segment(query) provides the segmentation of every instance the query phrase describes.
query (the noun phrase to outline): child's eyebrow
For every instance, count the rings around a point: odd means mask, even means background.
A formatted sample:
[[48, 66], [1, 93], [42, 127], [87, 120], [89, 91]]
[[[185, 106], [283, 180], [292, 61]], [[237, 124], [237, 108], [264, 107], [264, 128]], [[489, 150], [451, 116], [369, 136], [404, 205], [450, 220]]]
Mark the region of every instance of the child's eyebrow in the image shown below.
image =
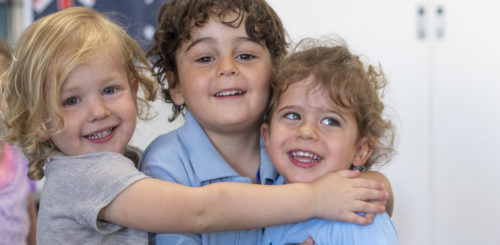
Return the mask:
[[248, 42], [254, 43], [264, 48], [266, 48], [263, 42], [261, 41], [252, 40], [251, 38], [247, 37], [239, 37], [237, 40], [237, 42], [241, 43]]
[[341, 120], [346, 121], [346, 119], [343, 111], [339, 109], [322, 109], [306, 108], [305, 106], [292, 104], [285, 106], [276, 108], [276, 111], [279, 112], [291, 110], [312, 110], [310, 109], [318, 110], [322, 113], [334, 114], [341, 118]]
[[[185, 52], [187, 52], [193, 47], [199, 43], [206, 42], [210, 43], [214, 43], [216, 41], [214, 38], [210, 37], [202, 37], [200, 38], [195, 40], [188, 45], [184, 51]], [[261, 42], [253, 40], [248, 37], [242, 36], [243, 37], [238, 37], [235, 42], [240, 43], [249, 42], [254, 43], [264, 48], [265, 48], [265, 45]]]
[[81, 91], [81, 88], [79, 87], [71, 87], [69, 88], [61, 89], [59, 93], [60, 99], [66, 99], [71, 96], [73, 96], [77, 94], [77, 92]]
[[300, 106], [294, 105], [288, 105], [281, 107], [277, 107], [276, 110], [277, 113], [281, 113], [283, 111], [287, 111], [292, 110], [294, 111], [300, 109]]
[[197, 39], [192, 42], [188, 45], [184, 51], [184, 52], [188, 52], [191, 48], [199, 43], [204, 42], [211, 42], [209, 43], [216, 41], [213, 38], [209, 37], [203, 37], [198, 39]]
[[345, 111], [339, 108], [334, 108], [336, 109], [328, 109], [324, 110], [324, 112], [337, 115], [338, 116], [344, 121], [346, 121], [346, 118], [344, 112], [345, 114]]

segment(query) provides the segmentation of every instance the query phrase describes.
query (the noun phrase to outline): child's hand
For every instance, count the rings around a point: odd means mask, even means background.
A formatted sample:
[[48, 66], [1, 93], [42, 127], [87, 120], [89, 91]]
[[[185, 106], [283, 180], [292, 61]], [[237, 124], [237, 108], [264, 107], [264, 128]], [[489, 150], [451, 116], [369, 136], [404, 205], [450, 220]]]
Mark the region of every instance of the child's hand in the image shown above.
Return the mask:
[[366, 225], [371, 223], [371, 218], [361, 216], [356, 213], [382, 213], [386, 210], [384, 206], [374, 202], [366, 201], [371, 200], [386, 201], [389, 195], [384, 189], [384, 185], [377, 181], [355, 178], [359, 175], [358, 171], [345, 170], [334, 173], [330, 173], [312, 183], [315, 194], [316, 216], [327, 219], [334, 220], [344, 221], [357, 224]]
[[[373, 220], [377, 214], [378, 213], [365, 213], [364, 216], [365, 217], [370, 220]], [[381, 206], [387, 207], [386, 206], [387, 201], [372, 201], [370, 202]], [[387, 211], [387, 208], [386, 209]]]
[[[359, 177], [365, 179], [378, 181], [384, 184], [384, 190], [389, 193], [389, 198], [386, 200], [373, 200], [372, 202], [376, 203], [380, 205], [384, 205], [387, 213], [390, 216], [392, 216], [394, 201], [393, 193], [391, 185], [389, 181], [386, 176], [385, 176], [379, 172], [371, 171], [367, 172], [364, 172], [360, 173]], [[372, 219], [375, 217], [376, 213], [366, 213], [365, 217]]]

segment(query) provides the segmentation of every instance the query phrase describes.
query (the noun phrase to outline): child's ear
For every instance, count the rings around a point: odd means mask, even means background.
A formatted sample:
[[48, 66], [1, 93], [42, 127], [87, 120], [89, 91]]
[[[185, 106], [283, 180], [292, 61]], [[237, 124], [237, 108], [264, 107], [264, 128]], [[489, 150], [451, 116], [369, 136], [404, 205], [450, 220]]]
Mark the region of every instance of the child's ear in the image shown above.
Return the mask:
[[260, 130], [262, 139], [263, 139], [264, 145], [267, 147], [270, 135], [269, 128], [269, 124], [267, 123], [263, 123], [261, 126]]
[[354, 167], [358, 167], [364, 165], [367, 160], [370, 156], [373, 151], [371, 146], [373, 142], [370, 142], [370, 138], [368, 137], [363, 137], [357, 142], [357, 147], [352, 164]]
[[170, 96], [172, 99], [175, 105], [183, 105], [185, 102], [180, 87], [181, 85], [179, 81], [176, 81], [177, 78], [173, 71], [167, 71], [165, 74], [167, 81], [168, 85], [168, 89]]

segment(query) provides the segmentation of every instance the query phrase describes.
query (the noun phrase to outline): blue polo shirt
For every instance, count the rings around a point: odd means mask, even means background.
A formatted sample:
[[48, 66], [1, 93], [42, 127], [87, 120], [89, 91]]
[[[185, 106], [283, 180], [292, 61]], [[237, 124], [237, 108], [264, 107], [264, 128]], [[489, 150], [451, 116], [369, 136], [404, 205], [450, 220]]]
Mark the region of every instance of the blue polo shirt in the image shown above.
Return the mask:
[[[252, 183], [251, 178], [241, 176], [234, 170], [230, 166], [217, 151], [199, 124], [187, 110], [184, 125], [178, 129], [158, 137], [145, 150], [140, 170], [152, 177], [174, 182], [188, 186], [198, 187], [218, 182], [233, 182]], [[244, 244], [253, 245], [261, 243], [263, 229], [255, 229], [253, 230], [233, 231], [212, 233], [194, 234], [151, 234], [157, 244], [235, 244]], [[273, 184], [278, 175], [265, 152], [265, 149], [261, 140], [261, 164], [257, 175], [261, 184]]]
[[[337, 244], [348, 245], [399, 245], [396, 231], [390, 217], [385, 213], [376, 215], [371, 225], [364, 226], [340, 221], [332, 221], [323, 219], [315, 218], [299, 222], [288, 224], [269, 227], [266, 228], [263, 237], [262, 245], [299, 244], [304, 241], [309, 237], [313, 239], [315, 244], [329, 244], [333, 245]], [[281, 176], [276, 180], [275, 184], [282, 184], [286, 181]]]

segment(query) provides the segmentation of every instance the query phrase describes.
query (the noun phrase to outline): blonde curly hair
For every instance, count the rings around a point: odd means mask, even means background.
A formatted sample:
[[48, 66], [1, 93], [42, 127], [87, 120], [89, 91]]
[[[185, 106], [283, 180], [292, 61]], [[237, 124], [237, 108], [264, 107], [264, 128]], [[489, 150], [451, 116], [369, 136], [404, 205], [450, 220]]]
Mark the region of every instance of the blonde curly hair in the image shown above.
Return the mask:
[[0, 75], [5, 71], [10, 64], [12, 60], [12, 51], [13, 53], [11, 46], [6, 42], [2, 40], [0, 40]]
[[138, 97], [138, 109], [137, 113], [140, 118], [149, 118], [149, 104], [146, 102], [155, 100], [157, 93], [157, 85], [150, 77], [151, 67], [143, 52], [136, 42], [118, 25], [106, 17], [89, 8], [76, 7], [63, 10], [47, 16], [38, 20], [28, 27], [21, 35], [14, 53], [14, 59], [3, 80], [5, 90], [3, 91], [1, 109], [3, 117], [1, 124], [3, 139], [10, 143], [19, 145], [22, 149], [29, 162], [28, 176], [34, 180], [40, 180], [44, 175], [43, 168], [48, 159], [56, 150], [54, 144], [43, 135], [54, 135], [60, 132], [64, 124], [61, 111], [60, 90], [69, 73], [79, 65], [84, 64], [95, 54], [104, 50], [112, 50], [123, 56], [123, 63], [128, 74], [129, 82], [136, 80], [140, 86], [143, 98]]

